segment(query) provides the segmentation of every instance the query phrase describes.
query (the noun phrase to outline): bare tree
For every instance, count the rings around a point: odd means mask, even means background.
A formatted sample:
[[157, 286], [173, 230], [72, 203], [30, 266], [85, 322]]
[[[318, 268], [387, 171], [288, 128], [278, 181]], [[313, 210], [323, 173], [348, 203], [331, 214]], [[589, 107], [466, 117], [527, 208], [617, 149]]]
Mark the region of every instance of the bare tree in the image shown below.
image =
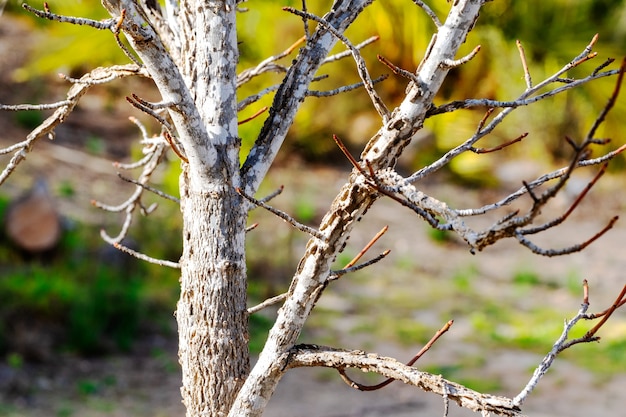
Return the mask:
[[[465, 42], [487, 0], [454, 0], [444, 21], [424, 1], [414, 0], [416, 11], [428, 14], [436, 30], [418, 68], [402, 69], [380, 56], [380, 60], [395, 74], [408, 80], [405, 98], [391, 111], [379, 96], [360, 51], [368, 42], [356, 46], [342, 34], [373, 0], [337, 0], [323, 17], [308, 12], [304, 0], [300, 9], [283, 9], [302, 18], [305, 35], [297, 56], [287, 68], [276, 63], [300, 45], [260, 62], [257, 66], [237, 75], [238, 47], [235, 23], [241, 0], [167, 0], [161, 5], [156, 1], [101, 0], [112, 18], [102, 21], [55, 15], [44, 2], [43, 11], [24, 4], [25, 8], [43, 18], [110, 31], [133, 63], [95, 69], [78, 79], [66, 78], [72, 85], [65, 99], [48, 105], [2, 105], [2, 110], [55, 110], [23, 140], [1, 151], [11, 157], [0, 177], [0, 184], [5, 181], [41, 137], [53, 136], [55, 128], [65, 120], [91, 86], [133, 76], [150, 77], [163, 99], [155, 104], [132, 94], [127, 101], [160, 122], [161, 132], [152, 138], [142, 127], [145, 157], [128, 167], [143, 167], [133, 195], [121, 206], [100, 205], [104, 209], [127, 212], [126, 220], [118, 236], [102, 235], [105, 240], [120, 249], [160, 265], [181, 269], [181, 295], [177, 308], [183, 400], [189, 416], [260, 416], [282, 376], [292, 367], [317, 366], [336, 368], [349, 385], [359, 389], [375, 389], [354, 382], [343, 372], [347, 367], [372, 371], [434, 393], [483, 414], [520, 415], [522, 403], [559, 352], [576, 343], [597, 340], [596, 331], [626, 299], [623, 291], [609, 309], [596, 315], [587, 314], [586, 285], [582, 310], [566, 324], [562, 335], [518, 397], [506, 398], [479, 393], [437, 376], [425, 373], [395, 360], [361, 352], [296, 343], [305, 322], [327, 286], [342, 276], [383, 259], [387, 252], [357, 266], [361, 254], [342, 270], [331, 270], [331, 264], [343, 248], [357, 220], [379, 199], [387, 196], [408, 208], [436, 229], [456, 232], [466, 243], [472, 253], [509, 237], [541, 256], [557, 256], [581, 250], [613, 226], [616, 217], [590, 239], [563, 249], [540, 248], [529, 237], [559, 225], [574, 209], [603, 172], [603, 168], [568, 210], [547, 223], [537, 224], [539, 211], [561, 190], [574, 170], [588, 166], [601, 166], [624, 150], [624, 146], [589, 160], [589, 147], [607, 144], [596, 137], [596, 131], [617, 98], [626, 63], [618, 69], [608, 69], [611, 59], [591, 69], [584, 78], [568, 78], [568, 71], [596, 57], [592, 50], [597, 38], [559, 71], [535, 85], [518, 44], [527, 89], [508, 101], [469, 99], [436, 106], [433, 101], [450, 70], [468, 62], [479, 52], [479, 45], [466, 57], [456, 58], [460, 46]], [[549, 98], [596, 79], [618, 75], [614, 93], [580, 144], [570, 140], [573, 155], [568, 166], [522, 184], [519, 190], [501, 200], [479, 208], [456, 209], [420, 190], [419, 183], [465, 152], [495, 152], [522, 140], [524, 135], [489, 149], [477, 147], [478, 142], [490, 133], [516, 108]], [[317, 228], [308, 227], [254, 197], [271, 166], [304, 99], [311, 95], [328, 95], [363, 86], [380, 117], [380, 127], [357, 158], [351, 155], [338, 137], [334, 138], [354, 168]], [[257, 205], [268, 209], [311, 237], [296, 268], [288, 292], [251, 308], [247, 308], [245, 243], [249, 211]], [[157, 191], [148, 185], [151, 175], [169, 148], [181, 159], [180, 204], [183, 221], [183, 252], [178, 262], [158, 260], [124, 247], [120, 242], [125, 237], [145, 191]], [[473, 135], [429, 165], [404, 178], [394, 170], [397, 159], [429, 117], [466, 108], [486, 108], [486, 113]], [[263, 128], [241, 166], [237, 112], [269, 93], [275, 94]], [[353, 57], [362, 83], [326, 93], [310, 90], [319, 68], [327, 62], [347, 56]], [[251, 370], [248, 348], [248, 315], [279, 301], [282, 305], [256, 365]], [[235, 94], [241, 85], [267, 71], [284, 71], [283, 81], [239, 102]], [[526, 212], [511, 211], [487, 228], [477, 231], [466, 225], [466, 217], [484, 215], [525, 198], [530, 203]], [[601, 318], [599, 324], [581, 339], [568, 340], [569, 330], [579, 319]], [[344, 54], [329, 56], [331, 50], [338, 41], [347, 48]], [[424, 351], [452, 324], [446, 323]], [[132, 50], [119, 39], [123, 34]]]

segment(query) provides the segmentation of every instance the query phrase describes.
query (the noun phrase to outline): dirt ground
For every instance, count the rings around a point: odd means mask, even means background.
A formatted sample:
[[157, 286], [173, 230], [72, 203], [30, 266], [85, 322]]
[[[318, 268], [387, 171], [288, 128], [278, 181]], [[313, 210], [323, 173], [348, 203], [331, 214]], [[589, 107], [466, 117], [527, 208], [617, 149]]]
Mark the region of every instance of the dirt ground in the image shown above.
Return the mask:
[[[623, 253], [626, 225], [623, 221], [585, 251], [562, 258], [538, 257], [513, 242], [503, 242], [477, 255], [471, 255], [463, 245], [453, 241], [442, 244], [430, 239], [422, 222], [406, 209], [384, 199], [374, 206], [350, 239], [350, 247], [357, 251], [384, 224], [391, 228], [380, 244], [394, 253], [384, 266], [376, 266], [365, 279], [337, 283], [321, 300], [319, 308], [334, 317], [328, 324], [332, 331], [329, 337], [321, 325], [306, 331], [303, 341], [309, 343], [331, 342], [347, 348], [361, 349], [401, 359], [410, 358], [416, 350], [394, 340], [351, 333], [355, 320], [377, 322], [376, 314], [363, 318], [357, 310], [361, 298], [393, 311], [399, 293], [436, 292], [437, 281], [450, 278], [469, 265], [473, 267], [474, 291], [494, 303], [510, 303], [511, 278], [522, 268], [528, 268], [556, 281], [555, 291], [534, 290], [516, 298], [514, 307], [529, 310], [538, 306], [549, 305], [562, 313], [553, 325], [558, 327], [579, 308], [580, 299], [566, 290], [565, 277], [573, 275], [589, 280], [592, 290], [592, 311], [607, 307], [625, 283], [626, 258]], [[1, 416], [163, 417], [184, 415], [179, 393], [180, 378], [177, 364], [175, 340], [158, 338], [145, 341], [144, 354], [91, 359], [64, 357], [54, 364], [28, 365], [18, 371], [5, 364], [0, 365]], [[364, 393], [348, 388], [331, 370], [299, 369], [290, 371], [281, 382], [264, 415], [276, 417], [298, 416], [317, 417], [391, 417], [443, 415], [443, 400], [396, 382], [382, 391]], [[61, 178], [82, 179], [76, 185], [78, 194], [86, 195], [85, 201], [107, 194], [116, 173], [106, 158], [78, 153], [71, 143], [87, 129], [109, 129], [104, 139], [121, 143], [135, 136], [134, 130], [115, 124], [119, 114], [102, 121], [86, 106], [82, 119], [71, 120], [75, 129], [65, 130], [67, 141], [64, 145], [42, 143], [20, 169], [22, 175], [2, 188], [16, 195], [34, 177], [43, 173]], [[523, 407], [525, 415], [537, 417], [623, 416], [626, 404], [626, 369], [609, 379], [562, 359], [548, 374]], [[495, 347], [486, 351], [483, 343], [467, 342], [467, 335], [474, 331], [467, 317], [460, 314], [451, 330], [417, 367], [450, 363], [469, 352], [485, 359], [474, 371], [477, 379], [497, 379], [500, 383], [492, 394], [512, 396], [520, 391], [541, 359], [541, 353]], [[546, 247], [563, 247], [590, 237], [603, 227], [612, 215], [624, 213], [623, 174], [600, 183], [591, 200], [585, 203], [558, 231], [547, 234], [537, 241]], [[275, 204], [285, 209], [293, 209], [291, 202], [304, 198], [321, 214], [343, 182], [346, 170], [329, 167], [304, 167], [295, 165], [272, 170], [266, 189], [285, 184], [286, 191]], [[502, 196], [516, 184], [517, 179], [505, 184], [502, 189], [483, 192], [435, 183], [424, 184], [424, 190], [461, 207], [475, 207]], [[0, 67], [6, 75], [7, 68], [23, 59], [22, 51], [6, 39], [14, 39], [25, 34], [0, 20]], [[24, 134], [5, 114], [0, 114], [0, 144], [10, 143]], [[415, 320], [435, 325], [442, 324], [439, 312], [416, 303], [410, 314]], [[604, 330], [615, 337], [626, 337], [624, 312], [619, 312]], [[92, 222], [104, 221], [98, 214], [70, 205], [62, 208], [68, 215]], [[572, 200], [573, 191], [555, 202], [552, 213], [561, 212]], [[449, 312], [457, 297], [439, 294], [442, 310]], [[449, 416], [458, 417], [473, 415], [452, 405]], [[301, 238], [289, 242], [296, 257], [304, 242]], [[511, 170], [528, 173], [527, 167], [512, 162]], [[414, 277], [428, 276], [431, 281], [412, 281]], [[0, 97], [5, 101], [11, 92], [5, 91]], [[265, 220], [272, 225], [280, 225], [274, 220]], [[98, 119], [103, 126], [92, 123]]]

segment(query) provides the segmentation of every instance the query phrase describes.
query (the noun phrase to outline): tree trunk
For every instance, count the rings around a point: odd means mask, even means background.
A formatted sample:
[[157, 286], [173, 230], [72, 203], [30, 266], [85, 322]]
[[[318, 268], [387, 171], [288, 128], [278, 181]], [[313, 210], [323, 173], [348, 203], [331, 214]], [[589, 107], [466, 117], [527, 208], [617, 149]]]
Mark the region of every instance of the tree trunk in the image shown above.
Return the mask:
[[179, 334], [179, 358], [182, 368], [182, 397], [189, 417], [226, 415], [249, 370], [248, 337], [246, 303], [246, 271], [244, 247], [246, 216], [239, 197], [229, 186], [217, 187], [214, 191], [194, 190], [185, 171], [181, 177], [181, 207], [184, 225], [184, 246], [182, 259], [181, 293], [176, 314]]
[[248, 328], [246, 305], [245, 227], [247, 216], [246, 209], [235, 189], [240, 186], [239, 161], [240, 140], [237, 132], [236, 68], [238, 57], [235, 18], [235, 0], [221, 1], [190, 0], [181, 3], [181, 26], [185, 38], [178, 67], [181, 71], [199, 114], [205, 134], [182, 142], [189, 160], [181, 177], [181, 208], [183, 215], [183, 254], [181, 260], [181, 295], [177, 310], [179, 338], [179, 357], [183, 376], [182, 397], [189, 417], [226, 415], [249, 371]]

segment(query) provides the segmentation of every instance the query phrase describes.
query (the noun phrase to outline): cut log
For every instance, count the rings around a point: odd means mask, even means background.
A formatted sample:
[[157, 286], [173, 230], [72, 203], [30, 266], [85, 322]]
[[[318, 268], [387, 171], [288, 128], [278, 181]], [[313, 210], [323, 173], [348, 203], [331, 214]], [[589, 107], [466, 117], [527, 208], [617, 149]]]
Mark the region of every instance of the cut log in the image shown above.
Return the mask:
[[30, 191], [9, 205], [5, 220], [6, 233], [10, 240], [18, 247], [23, 250], [34, 253], [42, 252], [53, 249], [59, 242], [61, 235], [61, 220], [54, 201], [48, 190], [45, 180], [39, 179]]

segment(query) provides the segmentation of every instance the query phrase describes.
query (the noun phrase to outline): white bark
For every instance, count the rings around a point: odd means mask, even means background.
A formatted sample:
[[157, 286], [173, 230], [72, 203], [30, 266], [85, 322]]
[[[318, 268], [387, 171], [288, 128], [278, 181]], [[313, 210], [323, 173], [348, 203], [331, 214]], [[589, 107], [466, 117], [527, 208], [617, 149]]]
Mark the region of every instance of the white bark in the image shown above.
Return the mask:
[[[328, 31], [320, 28], [312, 35], [294, 63], [289, 70], [274, 98], [274, 103], [266, 120], [262, 130], [246, 160], [241, 170], [245, 192], [250, 195], [254, 195], [274, 160], [294, 120], [295, 116], [306, 96], [306, 92], [317, 71], [337, 41]], [[336, 1], [331, 10], [324, 18], [341, 34], [373, 0], [347, 0], [345, 1]]]
[[235, 1], [183, 1], [176, 15], [183, 41], [179, 62], [174, 62], [141, 7], [133, 0], [103, 1], [114, 17], [120, 17], [125, 9], [122, 29], [149, 72], [166, 103], [171, 103], [169, 112], [188, 160], [181, 178], [181, 209], [183, 217], [183, 253], [181, 259], [181, 295], [177, 308], [177, 319], [179, 327], [179, 357], [182, 369], [183, 385], [181, 391], [188, 416], [212, 415], [219, 416], [226, 415], [249, 369], [246, 298], [245, 232], [246, 212], [236, 189], [239, 185], [239, 140], [237, 133], [236, 67], [238, 56], [235, 21]]
[[[332, 262], [342, 247], [355, 221], [374, 200], [374, 196], [366, 190], [362, 177], [354, 171], [348, 183], [344, 186], [334, 201], [331, 210], [323, 219], [320, 230], [326, 237], [326, 242], [313, 237], [309, 242], [305, 254], [299, 264], [286, 300], [281, 309], [258, 361], [240, 392], [229, 416], [260, 416], [284, 371], [288, 352], [294, 345], [305, 322], [326, 284]], [[449, 17], [441, 28], [433, 47], [425, 58], [417, 75], [422, 85], [412, 85], [403, 103], [394, 111], [390, 120], [369, 142], [363, 154], [363, 159], [372, 162], [377, 169], [393, 166], [402, 149], [421, 126], [426, 113], [448, 70], [442, 63], [455, 57], [457, 51], [476, 19], [483, 1], [479, 0], [458, 1], [452, 8]]]

